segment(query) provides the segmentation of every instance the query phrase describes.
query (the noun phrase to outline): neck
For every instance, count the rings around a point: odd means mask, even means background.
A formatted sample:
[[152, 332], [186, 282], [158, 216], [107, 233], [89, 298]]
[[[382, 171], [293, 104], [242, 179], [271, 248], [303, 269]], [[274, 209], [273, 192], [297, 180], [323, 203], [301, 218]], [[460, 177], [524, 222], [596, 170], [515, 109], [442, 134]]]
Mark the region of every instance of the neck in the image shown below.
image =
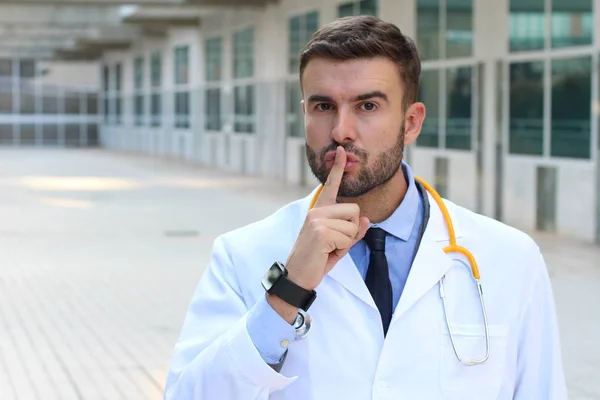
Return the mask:
[[371, 223], [379, 223], [389, 218], [402, 202], [406, 194], [408, 187], [402, 168], [399, 168], [398, 172], [386, 183], [375, 188], [360, 197], [350, 198], [338, 198], [338, 201], [344, 203], [356, 203], [360, 208], [360, 216], [368, 218]]

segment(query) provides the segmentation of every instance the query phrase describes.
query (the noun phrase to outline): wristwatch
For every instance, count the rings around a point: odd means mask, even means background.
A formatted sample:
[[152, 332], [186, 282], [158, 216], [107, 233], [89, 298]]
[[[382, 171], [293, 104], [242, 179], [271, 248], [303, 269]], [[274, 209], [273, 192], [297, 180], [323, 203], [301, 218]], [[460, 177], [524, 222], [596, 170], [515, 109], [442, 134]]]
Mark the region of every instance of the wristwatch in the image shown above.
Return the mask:
[[261, 282], [263, 287], [267, 293], [275, 295], [287, 303], [297, 308], [307, 311], [310, 307], [316, 298], [316, 292], [313, 290], [307, 290], [299, 286], [287, 278], [287, 271], [284, 265], [279, 262], [275, 262], [266, 272]]
[[300, 309], [294, 322], [293, 326], [295, 330], [295, 340], [301, 340], [305, 338], [308, 334], [312, 326], [312, 317], [307, 313], [301, 309]]

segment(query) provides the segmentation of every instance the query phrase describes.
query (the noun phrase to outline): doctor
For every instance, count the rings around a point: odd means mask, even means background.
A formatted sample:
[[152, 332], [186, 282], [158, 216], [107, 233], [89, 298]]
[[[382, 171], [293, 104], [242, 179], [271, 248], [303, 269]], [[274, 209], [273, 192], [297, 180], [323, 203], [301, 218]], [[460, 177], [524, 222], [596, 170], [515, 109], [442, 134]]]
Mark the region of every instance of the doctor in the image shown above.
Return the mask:
[[[420, 61], [414, 43], [395, 26], [373, 17], [351, 17], [334, 21], [319, 30], [301, 53], [300, 68], [308, 161], [315, 176], [324, 184], [307, 197], [287, 205], [264, 219], [216, 238], [210, 261], [193, 297], [171, 361], [163, 398], [171, 400], [233, 400], [284, 399], [289, 400], [446, 399], [485, 400], [489, 399], [560, 400], [567, 398], [561, 360], [559, 333], [548, 272], [536, 243], [522, 232], [438, 198], [431, 187], [417, 179], [403, 159], [403, 148], [417, 139], [425, 117], [425, 106], [417, 101]], [[456, 245], [469, 251], [456, 251]]]

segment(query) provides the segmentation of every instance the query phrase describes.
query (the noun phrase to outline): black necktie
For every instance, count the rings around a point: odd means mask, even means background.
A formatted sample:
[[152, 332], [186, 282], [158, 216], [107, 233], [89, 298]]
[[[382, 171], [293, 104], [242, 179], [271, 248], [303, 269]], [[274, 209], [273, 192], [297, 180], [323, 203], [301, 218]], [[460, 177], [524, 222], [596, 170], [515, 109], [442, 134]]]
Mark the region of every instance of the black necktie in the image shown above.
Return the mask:
[[364, 239], [371, 252], [370, 257], [370, 261], [365, 281], [368, 288], [380, 312], [383, 326], [384, 336], [387, 334], [392, 315], [393, 302], [392, 295], [392, 288], [389, 276], [389, 270], [387, 260], [385, 254], [385, 238], [386, 232], [380, 228], [370, 228], [366, 233]]

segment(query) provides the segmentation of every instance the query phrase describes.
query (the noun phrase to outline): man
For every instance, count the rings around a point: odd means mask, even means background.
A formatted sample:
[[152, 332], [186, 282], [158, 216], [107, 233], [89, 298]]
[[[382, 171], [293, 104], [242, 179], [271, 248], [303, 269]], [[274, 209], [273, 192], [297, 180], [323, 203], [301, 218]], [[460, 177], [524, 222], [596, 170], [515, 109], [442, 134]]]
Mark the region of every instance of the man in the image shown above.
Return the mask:
[[[321, 191], [287, 205], [263, 220], [216, 238], [210, 262], [193, 298], [173, 356], [165, 390], [165, 399], [307, 399], [566, 399], [554, 302], [547, 271], [537, 245], [525, 234], [448, 202], [439, 204], [402, 160], [404, 146], [415, 142], [425, 117], [425, 106], [417, 101], [420, 61], [413, 42], [395, 26], [373, 17], [351, 17], [337, 20], [321, 28], [302, 51], [300, 67], [308, 162], [314, 174], [324, 185]], [[445, 253], [443, 249], [454, 240], [439, 205], [448, 208], [458, 244], [470, 250], [480, 270], [486, 321], [467, 256], [456, 252]]]

